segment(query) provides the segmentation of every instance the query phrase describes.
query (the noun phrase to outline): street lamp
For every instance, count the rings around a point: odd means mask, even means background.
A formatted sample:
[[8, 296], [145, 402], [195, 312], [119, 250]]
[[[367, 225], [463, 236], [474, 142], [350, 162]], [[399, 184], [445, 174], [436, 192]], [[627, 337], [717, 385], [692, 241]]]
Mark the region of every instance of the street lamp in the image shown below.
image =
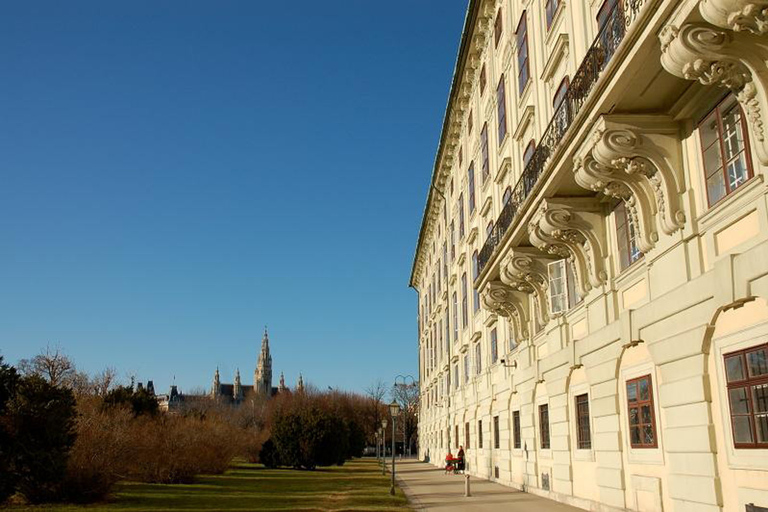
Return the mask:
[[382, 459], [381, 457], [382, 465], [382, 474], [385, 475], [386, 465], [386, 435], [387, 419], [382, 419], [381, 426], [382, 449]]
[[396, 419], [400, 412], [400, 406], [395, 399], [389, 406], [390, 414], [392, 418], [392, 476], [390, 492], [391, 495], [395, 495], [395, 427]]

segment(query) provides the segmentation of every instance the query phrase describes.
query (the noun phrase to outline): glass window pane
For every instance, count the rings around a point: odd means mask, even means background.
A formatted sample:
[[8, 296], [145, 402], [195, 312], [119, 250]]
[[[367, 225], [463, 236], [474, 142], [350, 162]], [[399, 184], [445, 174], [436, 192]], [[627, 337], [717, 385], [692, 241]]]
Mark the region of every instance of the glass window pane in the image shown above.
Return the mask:
[[768, 383], [752, 386], [752, 406], [755, 413], [768, 413]]
[[641, 440], [640, 429], [639, 427], [633, 427], [630, 429], [631, 443], [633, 445], [637, 445], [641, 444]]
[[768, 443], [768, 414], [761, 414], [755, 416], [756, 428], [757, 434], [757, 438], [759, 443]]
[[747, 353], [747, 357], [749, 374], [751, 377], [755, 377], [768, 374], [768, 348], [762, 348], [755, 351]]
[[642, 423], [648, 424], [652, 423], [652, 416], [651, 409], [650, 405], [643, 405], [641, 408], [641, 419]]
[[700, 133], [702, 146], [705, 150], [718, 140], [718, 134], [717, 117], [716, 113], [712, 113], [700, 126]]
[[652, 425], [644, 425], [643, 430], [643, 444], [650, 445], [655, 444], [655, 433]]
[[649, 379], [643, 379], [639, 381], [639, 394], [640, 400], [644, 401], [649, 400]]
[[736, 443], [748, 443], [746, 444], [755, 443], [752, 435], [751, 420], [750, 416], [732, 416], [734, 438]]
[[725, 358], [725, 363], [726, 377], [728, 382], [739, 381], [744, 379], [743, 359], [741, 355], [736, 355], [729, 357]]
[[703, 151], [704, 160], [706, 175], [709, 176], [720, 170], [722, 166], [721, 149], [719, 144], [713, 144]]
[[627, 386], [627, 397], [629, 402], [636, 402], [637, 400], [637, 394], [636, 385], [633, 381], [633, 383], [628, 383]]
[[729, 389], [729, 398], [731, 406], [731, 410], [732, 414], [749, 414], [749, 403], [747, 395], [747, 391], [745, 387]]
[[629, 411], [629, 421], [630, 425], [635, 425], [639, 424], [639, 418], [638, 409], [636, 408], [630, 408]]
[[724, 177], [721, 172], [717, 172], [707, 178], [707, 186], [708, 196], [710, 204], [714, 204], [724, 197], [726, 193]]
[[748, 172], [747, 168], [746, 155], [742, 152], [737, 158], [729, 162], [727, 166], [728, 181], [730, 189], [733, 190], [748, 180]]

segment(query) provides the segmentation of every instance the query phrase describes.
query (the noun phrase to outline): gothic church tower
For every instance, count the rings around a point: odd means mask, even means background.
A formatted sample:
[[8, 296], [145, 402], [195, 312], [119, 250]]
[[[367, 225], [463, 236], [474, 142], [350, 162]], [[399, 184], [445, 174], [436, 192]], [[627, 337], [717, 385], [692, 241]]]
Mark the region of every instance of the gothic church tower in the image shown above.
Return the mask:
[[262, 341], [261, 350], [254, 375], [254, 387], [256, 392], [263, 395], [270, 396], [272, 388], [272, 360], [269, 349], [269, 342], [267, 328], [265, 327], [264, 335]]

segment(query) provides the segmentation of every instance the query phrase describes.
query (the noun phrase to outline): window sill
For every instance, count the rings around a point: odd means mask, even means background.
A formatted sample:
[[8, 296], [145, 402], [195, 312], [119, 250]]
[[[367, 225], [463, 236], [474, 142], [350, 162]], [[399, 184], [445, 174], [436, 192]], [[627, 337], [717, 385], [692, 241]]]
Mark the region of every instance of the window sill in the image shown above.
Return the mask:
[[[754, 176], [730, 194], [726, 196], [712, 206], [700, 216], [698, 219], [704, 229], [708, 229], [713, 224], [732, 214], [733, 210], [728, 207], [734, 203], [751, 202], [757, 195], [762, 193], [762, 185], [764, 181], [763, 175], [759, 174]], [[741, 210], [742, 204], [738, 204], [735, 209]]]

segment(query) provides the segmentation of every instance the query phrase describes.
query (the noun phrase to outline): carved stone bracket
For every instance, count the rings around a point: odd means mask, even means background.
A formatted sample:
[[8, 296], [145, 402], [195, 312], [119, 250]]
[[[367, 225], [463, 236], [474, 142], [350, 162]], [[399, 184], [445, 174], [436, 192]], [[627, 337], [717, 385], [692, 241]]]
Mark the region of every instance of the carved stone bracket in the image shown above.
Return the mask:
[[530, 294], [536, 304], [538, 320], [541, 325], [546, 325], [550, 319], [548, 304], [548, 286], [549, 282], [546, 264], [548, 258], [542, 255], [540, 251], [530, 248], [517, 248], [507, 256], [502, 263], [500, 275], [502, 282], [515, 290]]
[[533, 245], [546, 253], [562, 258], [566, 258], [574, 271], [577, 291], [582, 298], [594, 287], [598, 287], [607, 280], [604, 258], [606, 253], [602, 242], [605, 238], [602, 208], [599, 202], [592, 198], [555, 198], [543, 201], [539, 208], [529, 223], [529, 237]]
[[629, 115], [604, 115], [597, 121], [592, 135], [581, 148], [574, 159], [575, 179], [581, 187], [608, 195], [625, 201], [627, 212], [638, 231], [637, 243], [640, 250], [646, 252], [653, 248], [658, 240], [657, 224], [666, 234], [671, 234], [683, 227], [685, 220], [680, 198], [684, 188], [677, 126], [668, 118], [661, 116]]
[[659, 34], [662, 49], [661, 63], [666, 70], [676, 76], [690, 80], [697, 80], [704, 85], [718, 85], [731, 89], [742, 106], [750, 125], [754, 144], [758, 157], [763, 164], [768, 165], [768, 139], [765, 133], [764, 123], [768, 105], [768, 43], [764, 38], [745, 32], [734, 32], [703, 23], [688, 23], [679, 28], [673, 25], [666, 25]]
[[494, 313], [509, 320], [515, 332], [515, 337], [519, 340], [528, 339], [529, 335], [528, 326], [528, 321], [529, 301], [527, 293], [516, 290], [500, 281], [491, 281], [480, 291], [481, 301], [485, 308]]
[[758, 35], [768, 34], [768, 0], [701, 0], [699, 7], [702, 16], [711, 23], [719, 27], [737, 31], [748, 31]]

